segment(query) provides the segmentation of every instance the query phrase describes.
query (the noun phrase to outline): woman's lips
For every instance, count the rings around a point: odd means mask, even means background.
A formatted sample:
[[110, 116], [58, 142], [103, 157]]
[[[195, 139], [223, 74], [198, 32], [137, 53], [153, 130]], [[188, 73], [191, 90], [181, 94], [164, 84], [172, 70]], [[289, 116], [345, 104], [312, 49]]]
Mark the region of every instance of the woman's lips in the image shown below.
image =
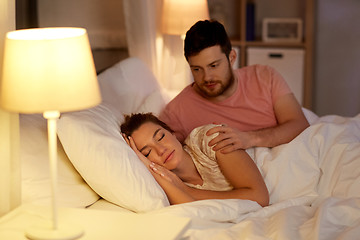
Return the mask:
[[171, 159], [174, 154], [174, 150], [175, 151], [174, 149], [166, 158], [164, 162], [164, 164]]

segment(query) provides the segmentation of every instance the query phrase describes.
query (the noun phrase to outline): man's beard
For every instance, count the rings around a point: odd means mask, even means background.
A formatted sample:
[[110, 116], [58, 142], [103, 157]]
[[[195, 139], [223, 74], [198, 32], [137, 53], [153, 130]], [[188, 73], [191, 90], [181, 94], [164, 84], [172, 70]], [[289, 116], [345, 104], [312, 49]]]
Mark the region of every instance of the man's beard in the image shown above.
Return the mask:
[[[199, 88], [202, 93], [205, 97], [212, 98], [213, 98], [217, 97], [221, 95], [225, 92], [233, 85], [234, 81], [234, 76], [230, 65], [229, 68], [229, 73], [227, 79], [224, 84], [224, 82], [220, 81], [217, 80], [204, 82]], [[208, 83], [220, 84], [220, 88], [217, 88], [219, 89], [213, 91], [209, 90], [206, 86], [206, 84], [210, 84]]]

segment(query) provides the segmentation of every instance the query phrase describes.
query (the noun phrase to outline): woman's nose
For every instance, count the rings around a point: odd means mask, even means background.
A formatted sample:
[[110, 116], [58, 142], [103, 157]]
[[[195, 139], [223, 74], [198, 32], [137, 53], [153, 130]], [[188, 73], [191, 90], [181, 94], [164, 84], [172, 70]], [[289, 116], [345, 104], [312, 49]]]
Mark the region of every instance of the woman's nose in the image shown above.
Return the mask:
[[166, 147], [162, 145], [158, 145], [156, 148], [157, 153], [160, 157], [161, 156], [165, 153], [166, 149]]

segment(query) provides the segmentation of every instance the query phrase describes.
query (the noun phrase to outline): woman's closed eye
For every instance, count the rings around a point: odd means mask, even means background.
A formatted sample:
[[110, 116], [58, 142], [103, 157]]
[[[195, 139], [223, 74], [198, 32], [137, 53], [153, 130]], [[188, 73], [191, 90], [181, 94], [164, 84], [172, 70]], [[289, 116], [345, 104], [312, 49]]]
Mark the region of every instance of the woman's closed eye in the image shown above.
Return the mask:
[[151, 150], [149, 150], [148, 153], [145, 154], [143, 153], [144, 156], [147, 157], [150, 155]]
[[158, 141], [160, 141], [165, 137], [165, 133], [162, 133], [159, 138]]
[[[157, 142], [158, 140], [159, 142], [165, 137], [165, 133], [163, 133], [159, 134], [161, 133], [157, 134], [158, 136]], [[146, 157], [148, 157], [150, 155], [151, 151], [151, 149], [150, 149], [145, 153], [142, 154]]]

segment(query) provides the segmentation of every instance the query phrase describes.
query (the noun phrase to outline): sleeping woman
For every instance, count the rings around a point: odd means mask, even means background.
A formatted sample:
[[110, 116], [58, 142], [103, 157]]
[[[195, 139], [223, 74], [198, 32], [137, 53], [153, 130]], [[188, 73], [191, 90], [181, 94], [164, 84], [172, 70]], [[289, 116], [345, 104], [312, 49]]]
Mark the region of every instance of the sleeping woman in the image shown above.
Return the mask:
[[246, 199], [255, 201], [262, 206], [267, 206], [269, 203], [269, 196], [267, 188], [261, 175], [256, 165], [244, 149], [224, 154], [219, 151], [214, 151], [208, 146], [208, 142], [215, 136], [206, 136], [206, 131], [215, 125], [208, 125], [197, 128], [193, 130], [182, 145], [177, 139], [170, 128], [156, 117], [150, 113], [140, 113], [125, 116], [125, 120], [121, 127], [122, 134], [127, 142], [141, 160], [147, 167], [166, 194], [171, 204], [178, 204], [197, 200], [210, 199]]

